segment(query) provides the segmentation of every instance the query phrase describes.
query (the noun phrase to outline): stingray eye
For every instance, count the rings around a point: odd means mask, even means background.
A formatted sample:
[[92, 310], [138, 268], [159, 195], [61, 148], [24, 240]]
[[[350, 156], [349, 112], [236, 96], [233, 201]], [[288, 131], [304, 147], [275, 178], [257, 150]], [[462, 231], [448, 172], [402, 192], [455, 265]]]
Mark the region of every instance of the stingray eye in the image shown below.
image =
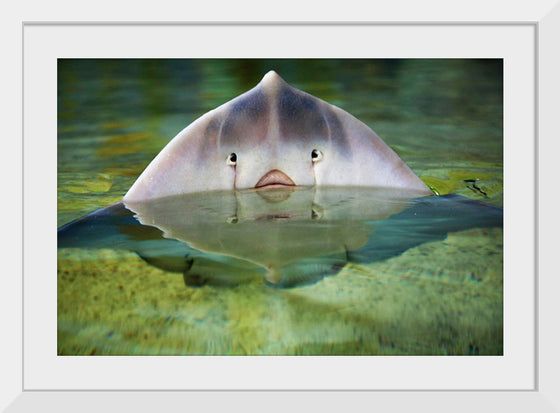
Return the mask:
[[320, 150], [314, 149], [313, 149], [311, 153], [312, 162], [318, 162], [322, 160], [323, 156], [322, 152]]
[[228, 165], [235, 166], [237, 162], [237, 157], [236, 153], [231, 153], [228, 157], [226, 162], [227, 164]]

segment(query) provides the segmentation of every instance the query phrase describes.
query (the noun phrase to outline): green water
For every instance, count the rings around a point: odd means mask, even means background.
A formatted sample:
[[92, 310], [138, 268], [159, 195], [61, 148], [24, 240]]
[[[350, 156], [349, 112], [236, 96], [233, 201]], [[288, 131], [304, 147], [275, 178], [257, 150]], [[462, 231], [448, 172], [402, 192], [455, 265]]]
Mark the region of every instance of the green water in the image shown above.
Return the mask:
[[[148, 265], [134, 253], [110, 250], [60, 249], [58, 256], [58, 354], [500, 354], [503, 350], [502, 229], [473, 229], [449, 235], [445, 241], [422, 244], [398, 256], [371, 264], [349, 264], [338, 274], [311, 286], [279, 291], [257, 282], [231, 288], [185, 287], [181, 276]], [[502, 63], [492, 60], [59, 60], [58, 73], [58, 225], [119, 201], [146, 165], [176, 133], [205, 112], [252, 88], [268, 70], [274, 69], [290, 84], [343, 108], [373, 128], [436, 193], [455, 193], [492, 204], [502, 206]], [[476, 179], [477, 190], [464, 181]]]

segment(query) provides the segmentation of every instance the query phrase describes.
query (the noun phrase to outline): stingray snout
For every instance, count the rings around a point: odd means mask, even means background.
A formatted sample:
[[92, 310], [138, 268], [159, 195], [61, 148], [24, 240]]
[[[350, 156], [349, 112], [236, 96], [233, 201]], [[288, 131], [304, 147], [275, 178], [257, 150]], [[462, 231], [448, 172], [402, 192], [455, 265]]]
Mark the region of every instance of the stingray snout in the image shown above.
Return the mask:
[[296, 185], [292, 179], [287, 175], [283, 172], [277, 169], [273, 169], [260, 178], [258, 182], [256, 183], [255, 188], [269, 187], [284, 186], [294, 186]]

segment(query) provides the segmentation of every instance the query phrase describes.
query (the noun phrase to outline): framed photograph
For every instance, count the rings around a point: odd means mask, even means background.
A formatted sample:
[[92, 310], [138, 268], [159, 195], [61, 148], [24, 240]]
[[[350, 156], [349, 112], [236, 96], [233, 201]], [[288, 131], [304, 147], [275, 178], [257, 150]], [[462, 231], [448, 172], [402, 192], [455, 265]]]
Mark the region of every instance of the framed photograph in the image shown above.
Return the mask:
[[[206, 403], [214, 391], [221, 392], [221, 402], [252, 394], [262, 402], [288, 407], [287, 394], [296, 402], [308, 396], [339, 407], [351, 399], [404, 410], [428, 401], [442, 411], [455, 406], [525, 406], [541, 411], [558, 409], [557, 384], [551, 366], [558, 364], [545, 336], [553, 340], [552, 315], [557, 309], [551, 297], [555, 281], [538, 276], [545, 269], [537, 264], [537, 188], [543, 176], [538, 152], [547, 144], [541, 140], [551, 112], [545, 99], [553, 94], [545, 82], [552, 81], [558, 58], [552, 47], [560, 13], [558, 6], [548, 13], [514, 21], [423, 22], [303, 23], [153, 23], [139, 24], [23, 22], [23, 325], [22, 362], [10, 365], [21, 374], [22, 391], [11, 406], [43, 405], [52, 391], [63, 409], [86, 402], [104, 408], [109, 402], [144, 407], [161, 403]], [[293, 311], [291, 325], [309, 331], [313, 323], [297, 313], [297, 304], [288, 308], [273, 301], [275, 295], [247, 289], [262, 301], [257, 307], [236, 297], [205, 297], [186, 275], [164, 279], [153, 269], [157, 283], [187, 283], [189, 303], [196, 300], [208, 311], [211, 300], [228, 300], [228, 318], [236, 306], [239, 316], [221, 324], [219, 313], [212, 310], [227, 349], [204, 347], [200, 329], [188, 339], [190, 352], [150, 351], [150, 344], [133, 346], [125, 333], [146, 339], [161, 330], [142, 329], [133, 317], [116, 319], [126, 329], [98, 332], [94, 320], [123, 306], [101, 301], [94, 273], [79, 292], [71, 277], [83, 262], [65, 254], [63, 271], [54, 229], [106, 204], [116, 203], [151, 159], [184, 126], [257, 84], [271, 66], [291, 85], [329, 101], [369, 124], [418, 174], [424, 183], [441, 195], [457, 191], [456, 182], [465, 183], [459, 191], [471, 192], [503, 210], [503, 234], [487, 229], [494, 242], [503, 240], [503, 270], [492, 276], [489, 261], [480, 264], [481, 271], [461, 275], [474, 285], [490, 285], [499, 290], [492, 305], [456, 310], [457, 319], [438, 325], [463, 331], [467, 326], [488, 323], [484, 334], [472, 327], [470, 337], [447, 343], [419, 339], [412, 330], [428, 334], [428, 327], [414, 326], [401, 314], [397, 337], [409, 337], [409, 341], [393, 343], [378, 314], [390, 304], [374, 307], [377, 316], [364, 322], [377, 324], [376, 337], [360, 336], [367, 342], [351, 352], [334, 331], [359, 319], [341, 298], [333, 318], [332, 307], [315, 305], [336, 286], [327, 278], [315, 283], [314, 311], [321, 312], [333, 330], [329, 346], [266, 346], [271, 337], [238, 342], [222, 333], [230, 328], [237, 334], [255, 333], [254, 325], [243, 325], [247, 307], [254, 311]], [[445, 147], [445, 122], [437, 123], [437, 116], [446, 110], [444, 101], [459, 105], [463, 118], [452, 119], [479, 139], [479, 149]], [[439, 176], [435, 171], [438, 151], [456, 152], [476, 162], [479, 177], [463, 176], [459, 161]], [[422, 152], [391, 126], [403, 119], [440, 140], [441, 148], [427, 138], [433, 150]], [[75, 136], [104, 141], [112, 136], [109, 151], [85, 162], [90, 153]], [[475, 295], [469, 284], [444, 273], [446, 292]], [[184, 321], [187, 311], [174, 311], [162, 320], [155, 313], [141, 315], [150, 325]], [[411, 103], [424, 116], [414, 124], [412, 112], [401, 114], [392, 92], [399, 89], [401, 102]], [[137, 256], [102, 253], [103, 262], [118, 272], [115, 260], [137, 260]], [[188, 320], [193, 329], [207, 318], [190, 306]], [[195, 78], [198, 89], [186, 88], [187, 97], [171, 91]], [[449, 87], [440, 96], [425, 85], [448, 81]], [[124, 300], [135, 300], [125, 283], [114, 286]], [[375, 87], [359, 83], [368, 70], [377, 76]], [[335, 93], [327, 74], [337, 75], [344, 92]], [[121, 106], [127, 99], [138, 102], [141, 93], [150, 94], [143, 105]], [[77, 90], [96, 97], [81, 106]], [[366, 99], [352, 106], [349, 89]], [[172, 109], [183, 104], [189, 109], [186, 119]], [[89, 327], [76, 325], [79, 319], [72, 309], [87, 318]], [[376, 282], [383, 285], [383, 267], [376, 267]], [[275, 341], [282, 344], [288, 330], [278, 330]], [[372, 103], [365, 94], [385, 88]], [[310, 295], [294, 293], [291, 304]], [[123, 110], [119, 120], [109, 114], [111, 110]], [[480, 128], [476, 119], [485, 119], [490, 128]], [[414, 90], [414, 82], [424, 81], [423, 90]], [[395, 293], [393, 301], [411, 297]], [[184, 77], [179, 71], [190, 71], [194, 77]], [[77, 329], [87, 340], [75, 339]], [[480, 247], [490, 257], [496, 251]], [[382, 119], [377, 127], [372, 112]], [[130, 147], [139, 148], [131, 157]], [[380, 303], [392, 301], [380, 296]]]

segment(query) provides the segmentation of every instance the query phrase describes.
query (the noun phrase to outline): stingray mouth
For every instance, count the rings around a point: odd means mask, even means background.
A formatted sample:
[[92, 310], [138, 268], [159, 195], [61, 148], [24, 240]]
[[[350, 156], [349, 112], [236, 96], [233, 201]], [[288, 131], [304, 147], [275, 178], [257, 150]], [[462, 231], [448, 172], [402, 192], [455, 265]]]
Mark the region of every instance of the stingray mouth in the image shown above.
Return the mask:
[[277, 169], [275, 169], [268, 172], [256, 182], [255, 188], [263, 189], [266, 188], [274, 188], [290, 186], [294, 186], [296, 185], [290, 177], [283, 172]]

